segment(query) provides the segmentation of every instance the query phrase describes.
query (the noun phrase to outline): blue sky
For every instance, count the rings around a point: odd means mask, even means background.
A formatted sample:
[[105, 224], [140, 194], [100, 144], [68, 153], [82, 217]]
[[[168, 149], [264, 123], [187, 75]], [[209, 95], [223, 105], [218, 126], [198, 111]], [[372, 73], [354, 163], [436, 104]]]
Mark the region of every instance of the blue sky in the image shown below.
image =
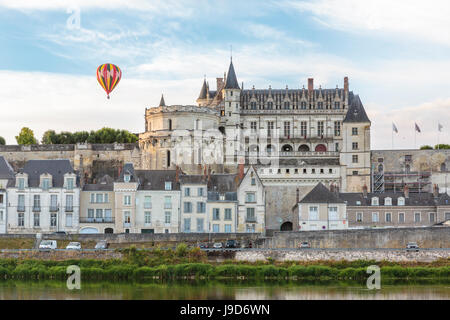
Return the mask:
[[[89, 130], [109, 126], [142, 133], [144, 108], [158, 104], [162, 91], [168, 104], [194, 104], [205, 74], [213, 89], [217, 77], [227, 70], [231, 45], [238, 79], [244, 86], [301, 88], [313, 76], [316, 86], [329, 87], [342, 86], [344, 76], [349, 76], [351, 90], [360, 95], [372, 122], [372, 148], [377, 149], [391, 148], [391, 125], [393, 120], [400, 130], [394, 141], [395, 148], [414, 148], [414, 121], [423, 129], [417, 136], [417, 145], [437, 143], [437, 121], [445, 125], [439, 141], [450, 143], [450, 84], [449, 23], [450, 5], [445, 1], [416, 1], [358, 0], [276, 1], [138, 0], [88, 0], [70, 1], [48, 0], [0, 0], [0, 106], [3, 110], [0, 119], [0, 136], [4, 136], [9, 144], [15, 143], [14, 137], [23, 125], [32, 128], [39, 140], [46, 129], [63, 130]], [[95, 72], [98, 65], [106, 62], [115, 63], [123, 69], [122, 81], [107, 101], [96, 81]]]

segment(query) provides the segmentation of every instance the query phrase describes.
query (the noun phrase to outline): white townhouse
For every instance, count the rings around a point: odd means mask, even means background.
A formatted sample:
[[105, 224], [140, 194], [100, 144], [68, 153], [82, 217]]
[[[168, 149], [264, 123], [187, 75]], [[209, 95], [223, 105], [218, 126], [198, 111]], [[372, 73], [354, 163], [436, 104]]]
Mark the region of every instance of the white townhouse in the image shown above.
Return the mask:
[[206, 211], [207, 195], [207, 185], [208, 175], [180, 175], [181, 205], [181, 225], [180, 232], [190, 233], [189, 232], [199, 233], [208, 232], [208, 216]]
[[239, 182], [238, 175], [234, 174], [212, 174], [208, 182], [208, 198], [206, 207], [208, 218], [208, 229], [210, 233], [235, 233], [237, 229], [237, 210], [238, 206], [237, 195], [237, 186]]
[[136, 170], [135, 175], [138, 181], [138, 187], [136, 195], [135, 220], [135, 226], [136, 232], [145, 233], [178, 233], [180, 221], [180, 185], [178, 181], [178, 174], [177, 170]]
[[8, 184], [14, 182], [14, 170], [6, 160], [4, 157], [0, 156], [0, 234], [3, 234], [7, 232], [7, 211], [8, 209], [7, 205], [8, 201], [7, 195], [7, 191]]
[[8, 206], [7, 229], [7, 233], [42, 233], [60, 231], [65, 231], [71, 233], [78, 233], [79, 227], [80, 181], [69, 160], [31, 160], [27, 161], [23, 169], [15, 175], [15, 179], [8, 187], [7, 192]]
[[118, 180], [114, 182], [115, 204], [114, 202], [115, 212], [114, 216], [115, 220], [115, 233], [135, 233], [139, 232], [136, 222], [136, 197], [138, 185], [138, 180], [135, 174], [133, 163], [125, 163], [125, 164]]

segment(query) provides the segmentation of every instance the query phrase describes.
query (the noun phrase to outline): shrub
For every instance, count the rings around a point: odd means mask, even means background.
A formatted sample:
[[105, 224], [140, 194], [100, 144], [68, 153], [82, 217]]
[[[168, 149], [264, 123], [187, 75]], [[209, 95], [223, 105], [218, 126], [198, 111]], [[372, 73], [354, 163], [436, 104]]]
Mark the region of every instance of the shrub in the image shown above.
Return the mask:
[[188, 248], [186, 244], [182, 243], [181, 243], [177, 245], [175, 252], [178, 257], [182, 257], [186, 256], [187, 252], [188, 252]]

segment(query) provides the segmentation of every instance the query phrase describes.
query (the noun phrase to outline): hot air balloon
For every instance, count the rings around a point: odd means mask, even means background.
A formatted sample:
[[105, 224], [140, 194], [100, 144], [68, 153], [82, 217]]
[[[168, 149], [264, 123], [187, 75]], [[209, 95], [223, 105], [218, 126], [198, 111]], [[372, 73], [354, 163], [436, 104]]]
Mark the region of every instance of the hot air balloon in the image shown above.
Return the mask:
[[120, 81], [122, 73], [119, 67], [113, 64], [107, 63], [100, 65], [97, 69], [97, 79], [100, 84], [107, 93], [107, 98], [110, 99], [109, 95], [114, 89]]

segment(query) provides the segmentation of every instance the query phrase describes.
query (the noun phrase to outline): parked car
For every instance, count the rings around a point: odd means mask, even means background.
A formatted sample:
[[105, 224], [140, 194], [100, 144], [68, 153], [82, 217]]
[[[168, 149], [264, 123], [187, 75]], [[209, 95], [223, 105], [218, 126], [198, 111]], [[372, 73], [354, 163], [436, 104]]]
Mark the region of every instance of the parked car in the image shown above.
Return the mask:
[[406, 247], [406, 250], [409, 251], [413, 251], [417, 252], [419, 251], [419, 247], [417, 243], [415, 242], [409, 242]]
[[218, 249], [219, 249], [223, 248], [223, 244], [220, 242], [216, 242], [215, 244], [214, 242], [213, 248]]
[[66, 247], [67, 250], [81, 250], [81, 243], [77, 242], [70, 242]]
[[226, 248], [238, 248], [239, 246], [239, 245], [238, 241], [234, 240], [227, 240], [226, 244], [225, 245]]
[[57, 241], [55, 240], [42, 240], [39, 246], [39, 249], [44, 250], [52, 250], [57, 249]]
[[301, 248], [311, 248], [311, 246], [309, 242], [301, 242], [299, 246]]
[[109, 244], [106, 240], [102, 240], [96, 243], [98, 244], [95, 245], [95, 249], [104, 250], [109, 248]]
[[197, 246], [202, 249], [206, 249], [210, 247], [209, 246], [208, 243], [201, 243]]

